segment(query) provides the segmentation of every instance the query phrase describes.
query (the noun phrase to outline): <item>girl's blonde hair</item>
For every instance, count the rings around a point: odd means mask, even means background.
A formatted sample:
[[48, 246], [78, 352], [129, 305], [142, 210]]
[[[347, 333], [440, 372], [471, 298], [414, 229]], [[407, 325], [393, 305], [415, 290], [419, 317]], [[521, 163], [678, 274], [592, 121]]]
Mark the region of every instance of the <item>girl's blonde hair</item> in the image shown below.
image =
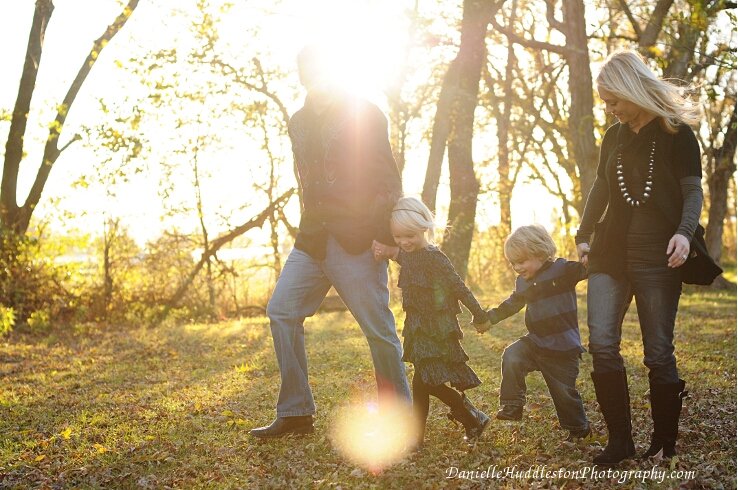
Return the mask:
[[415, 197], [403, 197], [398, 200], [393, 209], [391, 216], [391, 221], [403, 228], [414, 231], [422, 231], [426, 233], [426, 237], [429, 243], [434, 243], [435, 232], [437, 227], [433, 213], [430, 210], [421, 200]]
[[666, 130], [673, 133], [677, 133], [677, 127], [682, 123], [693, 126], [699, 122], [701, 115], [700, 107], [693, 101], [683, 96], [679, 87], [663, 79], [657, 77], [637, 52], [629, 50], [615, 52], [609, 56], [602, 67], [596, 81], [598, 87], [612, 93], [620, 99], [629, 101], [661, 118]]
[[555, 259], [556, 251], [556, 246], [551, 237], [545, 228], [538, 224], [533, 224], [519, 227], [510, 234], [506, 240], [504, 246], [504, 253], [509, 262], [520, 262], [530, 258], [537, 258], [543, 261], [551, 260]]

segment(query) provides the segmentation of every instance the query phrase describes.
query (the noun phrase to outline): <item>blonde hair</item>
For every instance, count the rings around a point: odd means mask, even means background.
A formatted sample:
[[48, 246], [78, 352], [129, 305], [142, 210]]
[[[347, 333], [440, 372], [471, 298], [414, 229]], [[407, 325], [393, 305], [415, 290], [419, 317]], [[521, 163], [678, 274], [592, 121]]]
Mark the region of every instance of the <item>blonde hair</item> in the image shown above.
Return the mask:
[[415, 197], [403, 197], [398, 200], [393, 209], [391, 216], [391, 221], [403, 228], [413, 231], [422, 231], [426, 233], [426, 237], [429, 243], [434, 243], [434, 238], [437, 227], [433, 213], [430, 210], [421, 200]]
[[510, 234], [506, 240], [504, 246], [504, 253], [509, 262], [517, 262], [525, 260], [528, 258], [537, 258], [543, 261], [554, 260], [556, 253], [556, 246], [551, 237], [545, 228], [538, 224], [533, 224], [519, 227]]
[[606, 90], [621, 99], [628, 101], [661, 118], [666, 130], [673, 133], [677, 133], [677, 127], [682, 123], [693, 126], [700, 121], [701, 113], [699, 105], [682, 95], [680, 88], [668, 81], [657, 77], [637, 52], [629, 50], [615, 52], [609, 56], [602, 67], [596, 81], [598, 87]]

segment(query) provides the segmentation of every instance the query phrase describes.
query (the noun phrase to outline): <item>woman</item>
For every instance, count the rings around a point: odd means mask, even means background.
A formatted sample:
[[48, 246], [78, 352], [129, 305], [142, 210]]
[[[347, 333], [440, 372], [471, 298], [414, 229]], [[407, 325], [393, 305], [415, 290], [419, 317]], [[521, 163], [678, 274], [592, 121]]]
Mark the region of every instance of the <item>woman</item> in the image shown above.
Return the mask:
[[700, 149], [690, 125], [696, 124], [700, 116], [698, 107], [680, 95], [677, 87], [655, 76], [638, 54], [630, 50], [613, 54], [606, 60], [596, 81], [599, 94], [609, 112], [619, 121], [608, 129], [603, 139], [596, 179], [589, 194], [576, 239], [580, 260], [589, 267], [588, 320], [596, 396], [608, 428], [608, 444], [602, 453], [593, 459], [596, 464], [613, 465], [634, 455], [628, 385], [620, 345], [623, 317], [631, 301], [635, 297], [644, 348], [644, 364], [648, 367], [652, 416], [654, 424], [650, 448], [642, 455], [647, 458], [662, 451], [665, 457], [674, 456], [679, 415], [686, 392], [684, 381], [679, 378], [674, 355], [673, 333], [681, 290], [681, 267], [687, 260], [702, 204]]

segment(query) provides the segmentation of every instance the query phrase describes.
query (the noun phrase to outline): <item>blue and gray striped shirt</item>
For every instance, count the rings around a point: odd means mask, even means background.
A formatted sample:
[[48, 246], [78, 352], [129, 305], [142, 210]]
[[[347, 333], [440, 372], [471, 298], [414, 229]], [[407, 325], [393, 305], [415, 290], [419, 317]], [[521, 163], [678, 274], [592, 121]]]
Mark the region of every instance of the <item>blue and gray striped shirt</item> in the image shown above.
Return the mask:
[[528, 330], [527, 338], [540, 348], [558, 353], [586, 352], [582, 345], [578, 327], [576, 294], [575, 289], [576, 284], [587, 277], [587, 270], [581, 263], [558, 258], [554, 261], [546, 262], [530, 281], [518, 276], [513, 294], [496, 308], [489, 310], [488, 315], [491, 323], [495, 324], [516, 313], [526, 306], [525, 323]]

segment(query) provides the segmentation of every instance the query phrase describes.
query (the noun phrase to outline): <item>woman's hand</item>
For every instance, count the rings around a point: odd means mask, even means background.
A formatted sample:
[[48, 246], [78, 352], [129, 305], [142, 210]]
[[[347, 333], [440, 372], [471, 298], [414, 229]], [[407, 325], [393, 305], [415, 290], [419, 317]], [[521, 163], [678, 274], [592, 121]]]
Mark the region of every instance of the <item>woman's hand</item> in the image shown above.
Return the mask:
[[577, 245], [577, 252], [580, 262], [586, 267], [588, 267], [588, 255], [590, 251], [589, 243], [581, 243]]
[[669, 255], [668, 262], [668, 266], [671, 268], [676, 268], [682, 266], [686, 261], [689, 255], [690, 249], [690, 241], [684, 236], [680, 234], [675, 234], [669, 242], [666, 253]]

